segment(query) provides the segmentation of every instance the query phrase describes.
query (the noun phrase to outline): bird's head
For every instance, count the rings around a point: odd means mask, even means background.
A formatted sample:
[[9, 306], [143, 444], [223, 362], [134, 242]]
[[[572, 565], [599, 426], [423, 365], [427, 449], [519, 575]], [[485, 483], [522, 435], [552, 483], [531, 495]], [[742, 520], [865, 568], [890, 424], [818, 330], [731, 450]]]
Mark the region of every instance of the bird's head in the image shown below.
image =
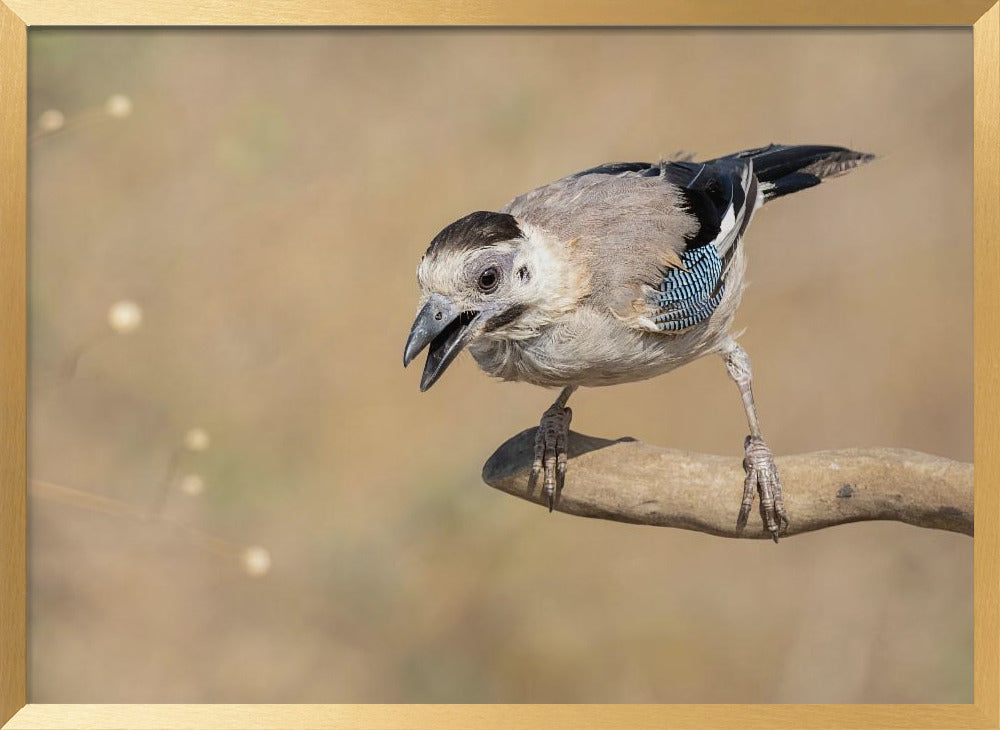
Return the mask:
[[546, 249], [509, 214], [480, 211], [466, 216], [445, 227], [432, 241], [417, 270], [421, 294], [419, 309], [404, 349], [404, 367], [427, 347], [428, 353], [420, 384], [421, 392], [429, 389], [464, 348], [487, 339], [512, 339], [526, 336], [545, 298], [544, 280], [553, 267], [546, 263]]

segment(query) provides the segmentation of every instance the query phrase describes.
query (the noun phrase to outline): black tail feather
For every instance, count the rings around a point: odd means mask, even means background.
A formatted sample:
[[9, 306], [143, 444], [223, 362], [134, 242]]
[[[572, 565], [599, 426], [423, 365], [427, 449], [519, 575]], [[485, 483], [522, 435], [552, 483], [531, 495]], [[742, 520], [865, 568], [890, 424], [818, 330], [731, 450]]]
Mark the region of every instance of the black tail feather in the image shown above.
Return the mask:
[[873, 159], [873, 155], [835, 146], [807, 145], [790, 146], [773, 144], [766, 147], [747, 150], [734, 154], [731, 158], [752, 159], [756, 176], [760, 182], [765, 201], [817, 185], [824, 179], [842, 174]]
[[781, 196], [800, 191], [820, 184], [821, 178], [811, 174], [801, 173], [792, 173], [777, 178], [762, 187], [764, 191], [764, 198], [765, 202]]

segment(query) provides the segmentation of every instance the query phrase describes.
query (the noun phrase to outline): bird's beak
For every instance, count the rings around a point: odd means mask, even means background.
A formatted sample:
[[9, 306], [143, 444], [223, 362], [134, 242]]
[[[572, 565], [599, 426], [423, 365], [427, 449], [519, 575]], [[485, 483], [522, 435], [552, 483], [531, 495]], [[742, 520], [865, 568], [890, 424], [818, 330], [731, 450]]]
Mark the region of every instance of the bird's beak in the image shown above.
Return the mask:
[[445, 297], [434, 293], [417, 315], [404, 348], [403, 363], [405, 368], [426, 346], [429, 350], [420, 383], [421, 393], [430, 388], [466, 345], [472, 333], [473, 325], [480, 319], [480, 311], [460, 311], [454, 303]]

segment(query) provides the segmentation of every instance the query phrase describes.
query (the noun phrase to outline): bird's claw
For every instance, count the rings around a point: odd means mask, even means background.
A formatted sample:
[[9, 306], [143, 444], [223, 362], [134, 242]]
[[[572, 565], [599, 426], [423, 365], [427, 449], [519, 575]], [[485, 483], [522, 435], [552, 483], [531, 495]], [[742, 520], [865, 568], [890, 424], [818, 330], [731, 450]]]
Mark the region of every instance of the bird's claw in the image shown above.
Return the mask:
[[772, 452], [761, 437], [747, 436], [745, 443], [745, 456], [743, 464], [746, 475], [743, 498], [737, 521], [737, 530], [745, 529], [755, 495], [760, 494], [760, 513], [766, 530], [777, 543], [781, 528], [787, 528], [789, 522], [783, 506], [782, 491], [777, 469]]
[[527, 492], [532, 493], [539, 477], [543, 477], [542, 490], [547, 500], [549, 511], [553, 511], [564, 484], [568, 461], [567, 449], [569, 428], [572, 417], [572, 410], [556, 403], [544, 412], [535, 436], [534, 457]]

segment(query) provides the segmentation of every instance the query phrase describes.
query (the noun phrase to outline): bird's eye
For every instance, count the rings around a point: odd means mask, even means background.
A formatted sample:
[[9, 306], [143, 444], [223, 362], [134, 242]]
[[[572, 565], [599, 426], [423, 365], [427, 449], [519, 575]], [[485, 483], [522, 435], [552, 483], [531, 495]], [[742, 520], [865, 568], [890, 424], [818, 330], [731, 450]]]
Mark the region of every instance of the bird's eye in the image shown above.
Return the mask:
[[496, 290], [499, 283], [499, 274], [497, 268], [492, 266], [483, 271], [480, 275], [477, 283], [480, 290], [484, 293], [490, 294]]

